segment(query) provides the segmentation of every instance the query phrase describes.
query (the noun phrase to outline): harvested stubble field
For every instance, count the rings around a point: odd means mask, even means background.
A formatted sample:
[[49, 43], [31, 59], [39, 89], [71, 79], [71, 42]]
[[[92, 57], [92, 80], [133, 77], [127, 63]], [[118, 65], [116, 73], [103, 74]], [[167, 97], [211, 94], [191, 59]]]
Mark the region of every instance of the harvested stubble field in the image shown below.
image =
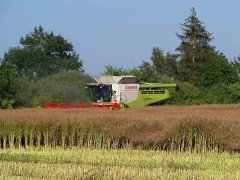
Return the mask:
[[218, 153], [211, 152], [205, 153], [176, 152], [156, 151], [132, 150], [123, 149], [119, 150], [93, 149], [67, 149], [57, 148], [55, 149], [27, 150], [23, 149], [13, 150], [4, 150], [0, 156], [0, 179], [83, 179], [205, 179], [224, 179], [222, 180], [240, 179], [240, 154]]
[[0, 110], [0, 117], [0, 167], [1, 177], [6, 178], [20, 179], [25, 177], [34, 178], [75, 178], [84, 177], [94, 179], [98, 177], [103, 178], [149, 178], [153, 177], [164, 179], [182, 178], [187, 179], [191, 178], [198, 179], [239, 179], [240, 159], [239, 153], [240, 147], [240, 104], [234, 105], [212, 105], [190, 106], [170, 106], [152, 107], [119, 111], [113, 111], [101, 109], [32, 109]]

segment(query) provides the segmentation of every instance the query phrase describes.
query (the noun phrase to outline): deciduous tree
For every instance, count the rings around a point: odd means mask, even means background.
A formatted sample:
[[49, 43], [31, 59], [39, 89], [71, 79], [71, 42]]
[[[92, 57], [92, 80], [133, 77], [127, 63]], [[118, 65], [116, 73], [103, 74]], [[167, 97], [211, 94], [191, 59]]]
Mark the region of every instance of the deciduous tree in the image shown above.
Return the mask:
[[205, 87], [209, 87], [215, 84], [223, 84], [228, 85], [237, 82], [239, 79], [237, 72], [230, 64], [226, 58], [223, 53], [215, 53], [215, 54], [208, 62], [203, 65], [201, 73], [199, 75], [200, 79], [198, 80], [198, 84], [201, 86]]
[[2, 64], [0, 67], [0, 108], [12, 108], [15, 103], [15, 95], [17, 91], [17, 74], [15, 70], [10, 65], [6, 63], [7, 64]]
[[79, 55], [74, 51], [73, 46], [69, 41], [65, 39], [60, 35], [56, 35], [55, 36], [53, 32], [47, 33], [41, 26], [34, 28], [34, 32], [27, 34], [24, 38], [22, 37], [20, 41], [21, 46], [12, 48], [4, 55], [3, 62], [6, 62], [10, 64], [15, 68], [19, 75], [23, 77], [32, 78], [40, 78], [56, 73], [60, 71], [64, 71], [75, 70], [82, 71], [82, 62], [79, 58]]
[[235, 68], [238, 73], [239, 77], [240, 75], [240, 54], [237, 58], [236, 57], [232, 63], [233, 67]]

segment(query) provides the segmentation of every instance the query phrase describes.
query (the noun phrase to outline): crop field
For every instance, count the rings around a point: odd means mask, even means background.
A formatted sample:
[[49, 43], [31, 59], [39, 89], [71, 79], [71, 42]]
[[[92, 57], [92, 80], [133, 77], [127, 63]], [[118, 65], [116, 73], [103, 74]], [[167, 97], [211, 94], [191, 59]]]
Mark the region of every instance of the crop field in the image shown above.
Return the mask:
[[33, 178], [42, 179], [123, 179], [240, 179], [240, 154], [218, 153], [209, 152], [207, 153], [173, 152], [157, 151], [151, 151], [124, 149], [119, 150], [93, 149], [66, 149], [59, 148], [55, 149], [29, 150], [3, 150], [0, 157], [0, 179], [29, 179]]
[[0, 110], [0, 179], [6, 179], [43, 179], [99, 179], [147, 179], [151, 178], [168, 179], [240, 179], [240, 104], [234, 105], [212, 105], [190, 106], [166, 106], [114, 111], [103, 109], [32, 109]]

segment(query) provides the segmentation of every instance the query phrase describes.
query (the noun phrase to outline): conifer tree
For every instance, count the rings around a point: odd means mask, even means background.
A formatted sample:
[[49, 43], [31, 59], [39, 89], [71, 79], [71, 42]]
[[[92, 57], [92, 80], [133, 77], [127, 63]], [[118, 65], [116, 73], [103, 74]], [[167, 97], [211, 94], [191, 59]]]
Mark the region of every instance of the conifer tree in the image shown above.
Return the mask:
[[211, 40], [213, 39], [212, 34], [208, 32], [202, 22], [198, 19], [197, 14], [194, 8], [191, 9], [191, 14], [185, 21], [181, 26], [182, 34], [180, 34], [176, 33], [177, 37], [181, 40], [179, 47], [175, 49], [180, 52], [179, 57], [180, 55], [180, 70], [182, 74], [182, 78], [183, 80], [187, 80], [191, 79], [192, 75], [200, 70], [202, 65], [206, 62], [213, 51], [214, 49], [215, 48], [210, 45]]

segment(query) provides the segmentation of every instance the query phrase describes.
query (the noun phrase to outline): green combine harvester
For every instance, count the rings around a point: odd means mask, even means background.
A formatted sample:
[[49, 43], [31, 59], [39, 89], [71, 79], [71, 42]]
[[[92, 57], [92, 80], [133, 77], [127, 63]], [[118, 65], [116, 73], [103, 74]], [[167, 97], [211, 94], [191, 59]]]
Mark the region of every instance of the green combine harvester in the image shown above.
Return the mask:
[[169, 100], [169, 88], [175, 88], [177, 85], [173, 83], [171, 84], [146, 83], [137, 83], [137, 77], [133, 76], [100, 76], [94, 78], [97, 83], [89, 83], [87, 86], [88, 93], [90, 98], [89, 100], [91, 107], [107, 107], [111, 109], [114, 108], [124, 108], [128, 107], [131, 108], [149, 106], [153, 105], [157, 105], [165, 103], [168, 98]]

